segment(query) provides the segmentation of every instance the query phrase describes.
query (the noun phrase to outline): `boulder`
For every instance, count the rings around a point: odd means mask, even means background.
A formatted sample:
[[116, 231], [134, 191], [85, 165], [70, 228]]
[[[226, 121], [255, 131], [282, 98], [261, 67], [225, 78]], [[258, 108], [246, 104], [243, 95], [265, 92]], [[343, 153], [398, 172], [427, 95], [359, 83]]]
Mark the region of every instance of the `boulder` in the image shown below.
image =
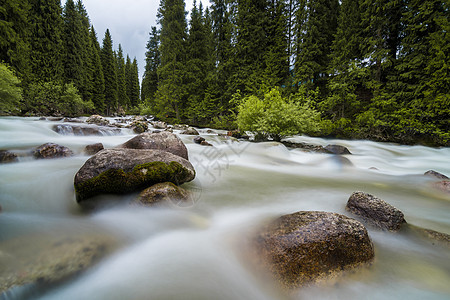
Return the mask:
[[121, 133], [121, 130], [118, 128], [114, 128], [102, 126], [86, 126], [66, 124], [57, 124], [52, 127], [52, 130], [58, 133], [58, 134], [67, 135], [85, 136], [90, 135], [112, 135]]
[[450, 178], [445, 175], [441, 173], [437, 172], [433, 170], [430, 170], [426, 172], [425, 171], [424, 175], [432, 177], [438, 179], [444, 180], [448, 180]]
[[159, 121], [154, 121], [153, 123], [152, 121], [152, 126], [156, 129], [165, 129], [167, 128], [167, 124], [165, 122]]
[[188, 158], [188, 152], [186, 147], [179, 137], [174, 134], [166, 131], [153, 133], [149, 132], [140, 134], [131, 139], [123, 144], [119, 146], [119, 148], [136, 149], [151, 149], [162, 150], [179, 156], [187, 160]]
[[443, 180], [441, 181], [440, 181], [432, 183], [432, 185], [434, 188], [439, 190], [445, 193], [450, 193], [450, 180]]
[[189, 161], [181, 157], [165, 151], [160, 150], [124, 149], [106, 149], [99, 152], [87, 160], [74, 177], [74, 184], [77, 200], [79, 203], [89, 198], [103, 193], [122, 194], [131, 192], [162, 182], [171, 182], [178, 184], [193, 180], [195, 176], [195, 170]]
[[86, 146], [84, 150], [84, 152], [88, 155], [93, 155], [104, 149], [104, 147], [102, 143], [94, 143], [96, 144], [91, 144]]
[[180, 203], [190, 203], [190, 196], [186, 190], [170, 182], [165, 182], [156, 184], [146, 189], [140, 193], [137, 202], [141, 204], [152, 206], [164, 203], [167, 204], [173, 204], [177, 205]]
[[56, 283], [69, 278], [90, 267], [97, 262], [102, 257], [111, 252], [118, 245], [116, 240], [104, 234], [62, 234], [53, 232], [47, 235], [37, 234], [7, 240], [0, 243], [0, 298], [6, 294], [1, 294], [16, 286], [20, 286], [35, 283], [45, 285]]
[[200, 144], [205, 141], [205, 138], [204, 138], [200, 136], [196, 136], [193, 140], [194, 143], [199, 144]]
[[144, 132], [148, 130], [148, 125], [147, 121], [137, 120], [133, 121], [130, 126], [132, 128], [133, 132], [139, 134]]
[[399, 210], [381, 199], [367, 193], [361, 192], [354, 192], [347, 201], [346, 210], [347, 210], [356, 215], [369, 224], [381, 229], [393, 231], [397, 231], [401, 228], [402, 224], [406, 223], [403, 213]]
[[18, 160], [18, 158], [16, 154], [6, 150], [0, 150], [0, 163], [8, 163], [17, 162]]
[[101, 126], [105, 126], [110, 124], [110, 122], [105, 118], [99, 115], [91, 115], [86, 121], [87, 123], [100, 125]]
[[346, 147], [339, 145], [328, 145], [323, 149], [329, 153], [340, 155], [344, 155], [351, 154], [351, 152]]
[[331, 277], [341, 271], [349, 269], [371, 261], [374, 256], [374, 248], [366, 229], [360, 222], [342, 215], [334, 213], [311, 211], [304, 211], [282, 216], [263, 227], [254, 240], [259, 264], [268, 269], [282, 286], [286, 288], [293, 288], [325, 278]]
[[33, 155], [35, 158], [42, 159], [48, 159], [73, 156], [73, 152], [68, 148], [67, 147], [52, 143], [47, 143], [38, 147], [33, 151]]
[[181, 133], [181, 134], [190, 135], [199, 135], [199, 133], [196, 129], [192, 127], [188, 127], [187, 129], [182, 132]]

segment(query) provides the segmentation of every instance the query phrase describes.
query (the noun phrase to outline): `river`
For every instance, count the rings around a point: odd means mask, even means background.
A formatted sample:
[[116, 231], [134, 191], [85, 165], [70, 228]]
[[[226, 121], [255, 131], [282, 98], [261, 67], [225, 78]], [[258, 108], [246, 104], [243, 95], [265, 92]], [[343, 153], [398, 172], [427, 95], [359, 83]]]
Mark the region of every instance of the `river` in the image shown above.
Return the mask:
[[[30, 234], [38, 237], [58, 230], [64, 232], [88, 232], [108, 230], [122, 242], [121, 246], [86, 271], [69, 280], [45, 290], [33, 291], [33, 287], [18, 287], [3, 295], [3, 299], [260, 299], [450, 299], [450, 252], [448, 248], [401, 233], [393, 233], [367, 228], [375, 247], [375, 260], [371, 265], [324, 284], [306, 287], [287, 295], [251, 265], [245, 252], [247, 233], [264, 221], [281, 215], [304, 210], [318, 210], [351, 215], [344, 210], [348, 198], [355, 190], [371, 193], [403, 211], [409, 224], [450, 234], [450, 196], [431, 187], [432, 178], [422, 175], [431, 169], [450, 176], [450, 148], [435, 148], [366, 141], [332, 140], [302, 136], [291, 137], [289, 141], [318, 145], [339, 144], [347, 147], [353, 153], [344, 160], [332, 155], [306, 152], [273, 142], [259, 143], [232, 140], [201, 128], [199, 133], [215, 147], [206, 147], [193, 143], [193, 136], [178, 134], [188, 148], [190, 160], [197, 172], [196, 180], [183, 185], [195, 195], [191, 204], [169, 208], [146, 208], [127, 205], [125, 201], [135, 195], [105, 196], [112, 204], [86, 214], [74, 201], [73, 176], [88, 158], [83, 152], [85, 145], [101, 142], [105, 148], [111, 148], [126, 141], [135, 135], [127, 128], [113, 135], [93, 136], [61, 135], [52, 130], [53, 125], [63, 123], [35, 118], [1, 117], [0, 122], [0, 149], [7, 149], [19, 154], [19, 162], [0, 165], [0, 252], [5, 241]], [[28, 155], [31, 149], [49, 141], [66, 146], [76, 152], [74, 157], [37, 161]], [[32, 256], [36, 240], [31, 239], [23, 245]]]

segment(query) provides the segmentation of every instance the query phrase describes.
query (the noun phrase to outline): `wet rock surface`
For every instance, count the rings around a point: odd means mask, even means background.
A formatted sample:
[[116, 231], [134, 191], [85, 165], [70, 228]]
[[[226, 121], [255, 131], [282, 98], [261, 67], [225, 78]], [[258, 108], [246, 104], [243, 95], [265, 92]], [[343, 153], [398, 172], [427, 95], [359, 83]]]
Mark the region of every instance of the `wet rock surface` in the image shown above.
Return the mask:
[[174, 134], [166, 131], [158, 132], [157, 133], [147, 132], [140, 134], [119, 146], [119, 148], [136, 149], [152, 149], [165, 151], [181, 157], [187, 160], [188, 158], [188, 151], [186, 147], [182, 141]]
[[99, 115], [91, 115], [86, 121], [86, 123], [92, 124], [96, 124], [102, 126], [106, 126], [110, 124], [110, 122], [105, 118]]
[[33, 152], [33, 156], [38, 159], [49, 159], [56, 158], [69, 157], [74, 155], [74, 153], [69, 148], [53, 143], [46, 143], [36, 148]]
[[96, 144], [91, 144], [86, 146], [84, 150], [84, 154], [85, 153], [88, 155], [93, 155], [104, 149], [104, 145], [101, 143], [94, 143]]
[[188, 135], [199, 135], [199, 133], [196, 129], [192, 127], [188, 127], [187, 129], [182, 132], [181, 133], [181, 134]]
[[121, 133], [121, 128], [115, 128], [103, 126], [76, 125], [68, 124], [57, 124], [52, 127], [52, 130], [58, 133], [58, 134], [67, 135], [85, 136], [92, 135], [115, 135]]
[[425, 171], [424, 175], [438, 179], [445, 180], [449, 180], [450, 178], [443, 174], [433, 170], [430, 170], [426, 172]]
[[156, 184], [144, 190], [140, 193], [138, 198], [137, 203], [150, 206], [165, 204], [179, 206], [184, 206], [183, 203], [190, 203], [191, 201], [189, 193], [184, 189], [170, 182], [165, 182]]
[[334, 213], [310, 211], [285, 215], [273, 221], [261, 229], [254, 239], [254, 247], [261, 264], [269, 270], [280, 284], [286, 288], [294, 288], [333, 275], [338, 272], [352, 268], [371, 261], [374, 256], [374, 248], [365, 228], [360, 222], [342, 215]]
[[359, 217], [369, 224], [375, 227], [386, 230], [395, 231], [399, 230], [404, 223], [406, 223], [403, 213], [399, 210], [383, 200], [376, 197], [370, 194], [362, 192], [354, 192], [347, 201], [346, 210], [347, 210]]
[[346, 147], [339, 145], [328, 145], [323, 149], [329, 153], [340, 155], [348, 155], [352, 153]]
[[[43, 285], [56, 283], [69, 278], [88, 268], [94, 264], [102, 257], [111, 252], [117, 245], [117, 241], [110, 237], [103, 234], [69, 235], [56, 234], [54, 233], [47, 235], [31, 235], [0, 242], [0, 298], [3, 299], [1, 294], [15, 286], [21, 286], [25, 284], [36, 283]], [[28, 246], [33, 244], [33, 248]]]
[[18, 160], [18, 158], [16, 154], [6, 150], [0, 150], [0, 163], [8, 163], [17, 162]]
[[178, 184], [193, 180], [195, 176], [195, 170], [189, 161], [181, 157], [168, 152], [159, 150], [125, 149], [115, 148], [117, 149], [106, 149], [99, 152], [87, 160], [77, 173], [74, 180], [74, 184], [78, 202], [97, 195], [105, 193], [121, 194], [131, 192], [162, 182], [171, 182]]

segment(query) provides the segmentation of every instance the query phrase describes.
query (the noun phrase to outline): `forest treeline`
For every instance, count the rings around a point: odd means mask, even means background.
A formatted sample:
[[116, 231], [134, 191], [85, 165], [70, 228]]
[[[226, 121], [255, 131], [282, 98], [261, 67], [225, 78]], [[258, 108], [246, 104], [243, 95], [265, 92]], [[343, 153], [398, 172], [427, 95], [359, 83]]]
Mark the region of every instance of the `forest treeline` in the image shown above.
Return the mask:
[[[161, 0], [158, 15], [159, 27], [152, 28], [147, 46], [147, 59], [142, 88], [142, 96], [150, 112], [160, 118], [173, 119], [201, 125], [223, 125], [234, 121], [240, 109], [256, 109], [250, 105], [241, 105], [251, 96], [259, 97], [263, 102], [273, 98], [270, 91], [275, 87], [286, 102], [300, 101], [298, 107], [308, 102], [308, 107], [321, 113], [322, 125], [318, 134], [352, 138], [360, 138], [407, 143], [417, 142], [448, 145], [450, 138], [450, 60], [449, 1], [420, 0], [210, 0], [211, 6], [205, 9], [195, 3], [187, 22], [184, 0]], [[259, 113], [264, 114], [271, 110], [260, 108]]]
[[22, 92], [20, 97], [2, 97], [0, 112], [40, 115], [76, 115], [94, 113], [107, 114], [124, 113], [140, 104], [140, 91], [137, 61], [124, 54], [120, 43], [117, 50], [113, 50], [113, 43], [110, 31], [106, 30], [101, 47], [94, 28], [89, 19], [88, 14], [81, 0], [67, 0], [63, 8], [60, 0], [2, 0], [0, 8], [0, 61], [4, 64], [0, 70], [0, 79], [6, 84], [13, 75], [19, 79]]
[[[450, 46], [449, 1], [412, 0], [210, 0], [211, 6], [207, 7], [195, 2], [188, 18], [184, 0], [161, 0], [157, 16], [158, 24], [151, 28], [147, 45], [146, 62], [139, 96], [136, 61], [124, 60], [121, 48], [114, 52], [109, 31], [105, 33], [102, 47], [97, 41], [93, 27], [80, 0], [75, 4], [69, 0], [63, 9], [57, 0], [38, 1], [34, 0], [20, 1], [4, 0], [0, 12], [0, 59], [7, 64], [22, 82], [23, 94], [20, 108], [22, 112], [41, 113], [50, 104], [68, 101], [79, 95], [74, 105], [78, 110], [109, 114], [131, 112], [153, 115], [164, 120], [203, 126], [252, 128], [256, 131], [272, 130], [275, 136], [297, 132], [340, 137], [441, 145], [450, 145]], [[45, 98], [43, 94], [50, 90], [63, 97]], [[62, 112], [71, 105], [57, 107]]]

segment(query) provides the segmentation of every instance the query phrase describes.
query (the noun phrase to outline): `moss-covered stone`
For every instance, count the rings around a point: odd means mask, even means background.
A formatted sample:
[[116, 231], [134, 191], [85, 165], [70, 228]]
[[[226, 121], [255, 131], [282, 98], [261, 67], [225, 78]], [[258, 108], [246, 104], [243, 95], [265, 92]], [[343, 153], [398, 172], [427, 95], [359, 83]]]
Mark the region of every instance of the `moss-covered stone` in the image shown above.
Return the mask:
[[171, 182], [175, 184], [181, 184], [185, 182], [193, 180], [195, 176], [195, 172], [191, 164], [186, 160], [178, 156], [163, 151], [157, 150], [115, 149], [107, 149], [99, 152], [88, 160], [75, 176], [74, 185], [78, 202], [97, 195], [106, 193], [121, 194], [132, 192], [162, 182]]

